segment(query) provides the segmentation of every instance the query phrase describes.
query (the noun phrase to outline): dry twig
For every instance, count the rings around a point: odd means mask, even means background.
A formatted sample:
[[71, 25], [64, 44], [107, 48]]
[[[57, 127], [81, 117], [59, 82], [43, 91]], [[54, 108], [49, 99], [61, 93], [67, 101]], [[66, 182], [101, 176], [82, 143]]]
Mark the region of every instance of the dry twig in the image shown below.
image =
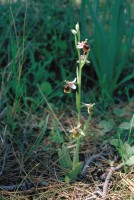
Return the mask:
[[81, 175], [85, 174], [85, 173], [91, 162], [93, 162], [93, 160], [94, 160], [101, 157], [101, 158], [106, 159], [100, 154], [102, 153], [98, 154], [92, 156], [88, 158], [85, 164], [81, 173]]
[[108, 174], [107, 175], [103, 186], [103, 190], [102, 197], [105, 197], [107, 195], [108, 191], [109, 182], [114, 172], [119, 169], [123, 167], [124, 165], [124, 163], [119, 164], [117, 167], [114, 167], [114, 162], [116, 161], [112, 161], [111, 163], [111, 167]]

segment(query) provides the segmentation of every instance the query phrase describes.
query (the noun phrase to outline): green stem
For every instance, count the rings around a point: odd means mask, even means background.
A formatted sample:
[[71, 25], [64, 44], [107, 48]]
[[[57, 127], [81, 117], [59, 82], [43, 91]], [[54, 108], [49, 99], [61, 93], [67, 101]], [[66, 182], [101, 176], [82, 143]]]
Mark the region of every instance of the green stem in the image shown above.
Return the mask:
[[82, 69], [79, 65], [79, 71], [78, 76], [79, 74], [78, 81], [78, 98], [79, 96], [78, 103], [78, 124], [80, 122], [81, 114], [81, 79]]
[[79, 164], [79, 155], [80, 141], [80, 137], [78, 137], [77, 140], [76, 146], [73, 157], [73, 168], [78, 162]]
[[[78, 123], [80, 123], [81, 115], [81, 81], [82, 69], [80, 65], [79, 65], [78, 80], [78, 98], [79, 96], [78, 101]], [[79, 155], [80, 141], [80, 137], [77, 138], [76, 149], [76, 156], [75, 154], [77, 161], [75, 164], [79, 162]]]
[[77, 140], [76, 148], [77, 150], [77, 155], [78, 153], [77, 158], [77, 162], [79, 162], [79, 154], [80, 142], [80, 137], [78, 137]]
[[[82, 73], [82, 69], [80, 61], [80, 51], [78, 50], [79, 63], [78, 78], [77, 76], [78, 86], [78, 123], [80, 123], [81, 115], [81, 81]], [[75, 151], [73, 162], [74, 160], [74, 164], [77, 164], [79, 161], [79, 155], [80, 141], [80, 137], [77, 138], [76, 149], [76, 153]]]

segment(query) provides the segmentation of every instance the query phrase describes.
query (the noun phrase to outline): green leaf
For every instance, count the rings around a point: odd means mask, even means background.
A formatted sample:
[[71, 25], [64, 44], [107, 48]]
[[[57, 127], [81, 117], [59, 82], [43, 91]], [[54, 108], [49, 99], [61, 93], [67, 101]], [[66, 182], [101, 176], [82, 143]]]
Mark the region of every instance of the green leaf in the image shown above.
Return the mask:
[[121, 116], [122, 117], [128, 115], [130, 113], [126, 107], [124, 107], [121, 109], [116, 108], [115, 107], [114, 112], [117, 116]]
[[120, 124], [118, 128], [122, 129], [123, 130], [129, 130], [130, 128], [130, 123], [128, 122], [124, 122]]
[[126, 165], [130, 166], [134, 165], [134, 155], [133, 155], [128, 159], [127, 160], [125, 163]]
[[133, 128], [134, 127], [134, 123], [133, 116], [131, 120], [129, 124], [129, 122], [124, 122], [119, 125], [119, 128], [123, 130], [128, 130]]
[[46, 95], [49, 95], [52, 91], [52, 87], [50, 83], [48, 82], [43, 82], [40, 87], [42, 92]]
[[73, 165], [72, 164], [71, 158], [67, 148], [66, 148], [64, 144], [63, 143], [62, 148], [59, 148], [58, 151], [59, 159], [61, 167], [65, 168], [66, 169], [71, 169]]
[[100, 121], [99, 126], [99, 127], [101, 130], [102, 134], [104, 134], [110, 131], [111, 131], [114, 126], [114, 121], [112, 119], [107, 121], [105, 120]]
[[128, 156], [128, 157], [134, 154], [134, 146], [132, 147], [127, 143], [125, 143], [124, 146], [125, 150], [126, 148], [126, 152]]
[[[119, 83], [120, 76], [127, 61], [131, 49], [134, 32], [133, 23], [130, 28], [126, 22], [129, 20], [128, 15], [128, 11], [130, 8], [130, 4], [127, 4], [120, 0], [113, 0], [109, 5], [109, 1], [105, 1], [103, 5], [103, 9], [99, 13], [98, 10], [100, 1], [96, 0], [95, 1], [83, 0], [82, 3], [82, 24], [83, 32], [87, 33], [86, 32], [85, 21], [86, 16], [83, 9], [88, 9], [91, 20], [94, 26], [93, 39], [93, 48], [91, 49], [90, 56], [94, 66], [103, 95], [106, 94], [106, 98], [109, 98], [118, 87], [134, 77], [134, 74], [131, 73], [122, 80], [122, 78]], [[127, 11], [124, 14], [124, 8]], [[124, 37], [126, 39], [124, 42]]]
[[62, 144], [64, 141], [63, 135], [59, 134], [61, 133], [55, 130], [53, 130], [49, 133], [52, 134], [50, 136], [50, 140], [55, 143], [55, 142], [59, 144]]
[[78, 163], [74, 166], [72, 170], [69, 171], [69, 177], [71, 180], [75, 180], [78, 176], [78, 175], [80, 172], [82, 167], [82, 163], [80, 162]]
[[66, 175], [65, 178], [65, 183], [69, 184], [70, 180], [69, 176]]
[[111, 139], [110, 144], [116, 147], [119, 147], [120, 146], [120, 142], [119, 139]]
[[32, 155], [33, 151], [37, 151], [36, 150], [40, 145], [40, 144], [43, 139], [46, 132], [47, 127], [49, 118], [49, 114], [48, 114], [45, 121], [44, 126], [42, 130], [42, 132], [39, 136], [34, 145], [33, 144], [29, 152], [28, 153], [28, 157], [30, 157]]
[[123, 144], [123, 154], [128, 157], [126, 158], [128, 158], [133, 154], [131, 146], [130, 146], [127, 142]]

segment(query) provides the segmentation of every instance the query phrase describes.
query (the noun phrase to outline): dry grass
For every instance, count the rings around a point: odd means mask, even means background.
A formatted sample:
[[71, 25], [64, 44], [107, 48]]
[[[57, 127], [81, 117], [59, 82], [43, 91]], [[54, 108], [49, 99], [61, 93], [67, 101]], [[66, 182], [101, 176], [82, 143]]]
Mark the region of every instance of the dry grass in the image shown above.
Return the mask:
[[[26, 153], [30, 152], [31, 148], [35, 143], [36, 136], [41, 134], [38, 125], [42, 117], [33, 116], [29, 118], [25, 112], [23, 118], [23, 123], [19, 124], [20, 128], [16, 129], [16, 134], [22, 131], [22, 134], [32, 134], [30, 141], [26, 140], [23, 148], [19, 147], [16, 142], [8, 131], [6, 141], [8, 145], [8, 151], [6, 160], [3, 171], [0, 177], [0, 199], [7, 200], [5, 199], [18, 200], [88, 200], [97, 200], [101, 199], [112, 200], [134, 200], [134, 167], [127, 168], [127, 173], [124, 173], [124, 169], [122, 168], [114, 172], [109, 182], [107, 195], [103, 198], [102, 195], [102, 191], [106, 176], [110, 169], [110, 165], [109, 160], [114, 160], [117, 155], [116, 150], [105, 141], [103, 145], [99, 137], [99, 130], [97, 124], [99, 120], [99, 117], [92, 120], [90, 126], [90, 131], [95, 134], [95, 138], [90, 135], [86, 137], [81, 146], [80, 158], [83, 161], [92, 156], [102, 152], [103, 157], [97, 158], [91, 162], [85, 174], [79, 177], [76, 181], [66, 184], [61, 177], [63, 177], [59, 164], [57, 154], [54, 150], [59, 146], [56, 142], [51, 145], [51, 141], [49, 135], [46, 135], [40, 145], [35, 149], [30, 157]], [[59, 113], [57, 119], [61, 122], [59, 129], [64, 132], [64, 130], [69, 130], [69, 127], [76, 125], [76, 113], [73, 111], [67, 111]], [[0, 145], [0, 163], [3, 163], [4, 153], [2, 139]], [[53, 130], [52, 121], [53, 116], [50, 112], [49, 125], [49, 131]], [[121, 162], [119, 157], [116, 161], [115, 166]], [[43, 148], [50, 145], [49, 149], [46, 152]], [[1, 123], [1, 128], [5, 127], [4, 120]], [[49, 111], [46, 110], [43, 116], [45, 117]], [[61, 123], [65, 127], [62, 129]], [[81, 120], [84, 121], [85, 117]]]

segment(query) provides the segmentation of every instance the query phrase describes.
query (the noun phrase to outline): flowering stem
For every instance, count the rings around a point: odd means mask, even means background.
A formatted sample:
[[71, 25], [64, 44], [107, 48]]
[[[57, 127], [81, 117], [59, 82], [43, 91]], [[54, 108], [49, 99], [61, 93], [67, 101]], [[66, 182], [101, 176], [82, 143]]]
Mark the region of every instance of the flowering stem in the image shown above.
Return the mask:
[[76, 146], [73, 157], [73, 168], [78, 162], [79, 164], [79, 153], [80, 141], [80, 137], [78, 137], [77, 140]]
[[[85, 65], [87, 57], [88, 57], [88, 52], [86, 51], [83, 53], [87, 52], [87, 54], [85, 56], [83, 61], [82, 62], [80, 48], [78, 48], [78, 44], [80, 44], [80, 31], [78, 27], [78, 23], [76, 26], [76, 30], [73, 30], [73, 32], [75, 36], [75, 46], [77, 50], [78, 57], [78, 61], [79, 65], [77, 68], [77, 80], [78, 88], [78, 92], [76, 92], [76, 104], [78, 112], [78, 124], [80, 123], [81, 119], [81, 90], [82, 70], [84, 65]], [[76, 142], [76, 146], [74, 151], [73, 160], [73, 168], [78, 162], [79, 164], [79, 157], [80, 141], [80, 137], [81, 136], [77, 137]], [[86, 45], [85, 42], [84, 45]], [[77, 35], [76, 33], [77, 31]], [[84, 57], [84, 54], [83, 55]]]
[[[80, 59], [80, 51], [77, 47], [79, 39], [78, 40], [77, 36], [75, 36], [75, 48], [76, 46], [78, 56], [79, 62], [79, 64], [81, 60]], [[79, 35], [79, 37], [80, 37], [80, 36]]]
[[[81, 81], [82, 69], [80, 65], [79, 64], [78, 78], [77, 76], [78, 86], [78, 124], [80, 122], [81, 116]], [[80, 137], [77, 138], [76, 149], [76, 156], [74, 153], [73, 163], [76, 164], [79, 162], [79, 155], [80, 141]]]
[[80, 66], [79, 68], [78, 77], [79, 75], [78, 80], [78, 124], [80, 122], [81, 114], [81, 78], [82, 70]]

